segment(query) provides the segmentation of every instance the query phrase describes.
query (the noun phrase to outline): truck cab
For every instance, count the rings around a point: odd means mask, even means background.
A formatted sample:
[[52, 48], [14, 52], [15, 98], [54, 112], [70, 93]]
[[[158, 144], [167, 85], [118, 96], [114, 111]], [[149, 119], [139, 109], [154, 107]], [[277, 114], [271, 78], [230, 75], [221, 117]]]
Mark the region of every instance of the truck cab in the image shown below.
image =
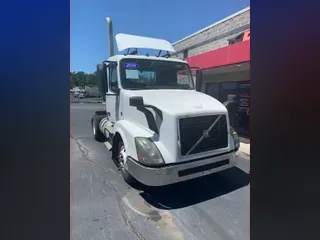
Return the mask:
[[[145, 185], [154, 186], [161, 186], [188, 180], [231, 168], [235, 165], [235, 154], [239, 147], [239, 138], [229, 124], [228, 110], [217, 100], [196, 90], [189, 65], [185, 60], [170, 58], [170, 54], [175, 52], [172, 45], [165, 40], [122, 34], [117, 34], [116, 39], [119, 52], [126, 50], [125, 54], [113, 55], [113, 49], [110, 49], [110, 56], [107, 61], [97, 65], [97, 74], [100, 84], [99, 89], [105, 94], [106, 104], [106, 111], [96, 111], [91, 121], [93, 134], [96, 140], [104, 142], [108, 150], [112, 152], [112, 157], [115, 163], [120, 170], [125, 181], [130, 184], [138, 181]], [[139, 55], [138, 50], [142, 48], [160, 50], [156, 56], [144, 55]], [[111, 22], [108, 18], [109, 27], [112, 31]], [[160, 52], [166, 52], [162, 57]], [[135, 49], [132, 53], [129, 49]], [[201, 77], [200, 71], [197, 76]], [[110, 48], [114, 47], [112, 42]]]

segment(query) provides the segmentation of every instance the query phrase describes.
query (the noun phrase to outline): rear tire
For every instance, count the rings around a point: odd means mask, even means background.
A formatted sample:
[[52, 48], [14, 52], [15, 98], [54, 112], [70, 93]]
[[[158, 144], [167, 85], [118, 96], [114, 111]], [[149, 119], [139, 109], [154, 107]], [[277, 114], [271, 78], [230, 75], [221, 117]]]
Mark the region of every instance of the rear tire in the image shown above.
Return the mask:
[[130, 185], [135, 185], [133, 184], [137, 183], [137, 181], [124, 167], [122, 162], [121, 164], [121, 151], [124, 150], [125, 152], [125, 148], [123, 143], [121, 139], [118, 141], [117, 148], [117, 154], [116, 156], [119, 168], [120, 168], [121, 174], [125, 182]]
[[94, 137], [95, 140], [101, 142], [102, 142], [106, 139], [102, 132], [100, 131], [99, 124], [100, 123], [99, 119], [97, 115], [94, 115], [93, 119], [92, 117], [92, 129]]

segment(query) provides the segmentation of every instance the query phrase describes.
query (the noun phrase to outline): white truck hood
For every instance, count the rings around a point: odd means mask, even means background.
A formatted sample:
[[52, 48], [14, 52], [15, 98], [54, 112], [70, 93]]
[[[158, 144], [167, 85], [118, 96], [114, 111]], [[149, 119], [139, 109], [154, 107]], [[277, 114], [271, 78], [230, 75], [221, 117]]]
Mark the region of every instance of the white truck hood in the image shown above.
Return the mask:
[[202, 114], [209, 113], [226, 114], [227, 110], [224, 105], [214, 98], [206, 94], [201, 93], [194, 90], [143, 90], [141, 91], [132, 91], [132, 96], [139, 96], [143, 97], [144, 104], [148, 105], [152, 105], [169, 114], [178, 116], [191, 114], [192, 115]]
[[[144, 137], [151, 137], [161, 153], [166, 163], [170, 163], [190, 160], [195, 157], [191, 155], [189, 156], [179, 157], [178, 138], [178, 118], [182, 117], [190, 117], [202, 115], [218, 115], [223, 114], [227, 115], [227, 110], [224, 105], [214, 98], [203, 93], [192, 90], [129, 90], [123, 90], [123, 95], [122, 103], [123, 107], [122, 118], [128, 122], [133, 123], [147, 131], [151, 131]], [[135, 107], [129, 106], [129, 99], [134, 96], [138, 96], [143, 97], [144, 103], [146, 105], [152, 105], [160, 110], [162, 114], [161, 118], [152, 108], [146, 108], [146, 111], [139, 110]], [[198, 155], [201, 157], [211, 154], [217, 154], [228, 151], [228, 149], [224, 149], [213, 152], [210, 152]], [[152, 119], [149, 113], [153, 114]]]

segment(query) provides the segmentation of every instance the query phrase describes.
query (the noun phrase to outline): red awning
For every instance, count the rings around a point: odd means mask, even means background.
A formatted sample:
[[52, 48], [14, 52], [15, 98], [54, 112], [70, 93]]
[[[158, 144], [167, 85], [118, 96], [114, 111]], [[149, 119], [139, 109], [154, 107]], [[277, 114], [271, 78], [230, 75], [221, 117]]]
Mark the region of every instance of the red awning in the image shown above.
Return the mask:
[[190, 57], [186, 59], [191, 67], [198, 67], [204, 69], [222, 66], [227, 65], [235, 64], [243, 62], [250, 62], [250, 39], [242, 42], [231, 45], [200, 54], [195, 56]]

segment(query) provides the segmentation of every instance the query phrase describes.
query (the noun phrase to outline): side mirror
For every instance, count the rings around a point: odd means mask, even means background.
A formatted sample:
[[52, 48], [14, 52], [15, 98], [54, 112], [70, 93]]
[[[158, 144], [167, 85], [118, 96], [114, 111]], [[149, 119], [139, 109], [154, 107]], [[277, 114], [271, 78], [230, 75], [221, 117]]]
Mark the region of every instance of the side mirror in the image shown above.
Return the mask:
[[144, 105], [143, 97], [137, 96], [133, 97], [130, 97], [129, 100], [129, 105], [133, 107], [140, 107]]
[[97, 72], [96, 74], [98, 82], [98, 87], [100, 92], [100, 94], [101, 92], [104, 97], [105, 95], [108, 90], [108, 86], [107, 71], [107, 67], [105, 63], [102, 63], [97, 65]]
[[197, 69], [196, 72], [196, 90], [200, 92], [201, 90], [203, 79], [203, 71], [201, 69]]

